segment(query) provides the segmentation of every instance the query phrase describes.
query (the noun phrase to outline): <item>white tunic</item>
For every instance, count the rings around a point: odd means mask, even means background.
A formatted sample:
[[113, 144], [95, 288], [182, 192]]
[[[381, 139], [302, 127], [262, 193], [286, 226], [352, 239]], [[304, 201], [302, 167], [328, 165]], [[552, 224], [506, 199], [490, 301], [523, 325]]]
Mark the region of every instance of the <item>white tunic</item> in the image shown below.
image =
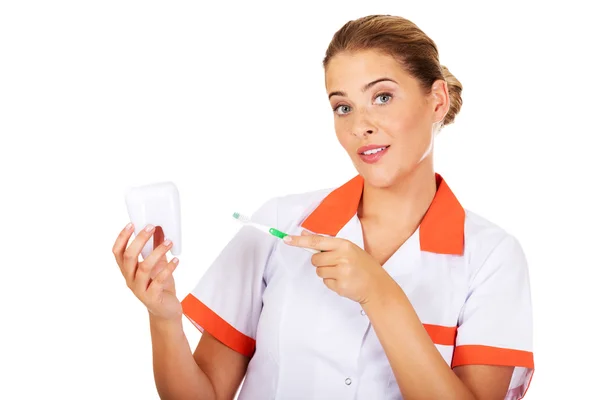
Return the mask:
[[[193, 290], [182, 302], [184, 313], [201, 331], [205, 330], [229, 347], [252, 358], [240, 394], [240, 400], [299, 399], [352, 400], [403, 399], [383, 349], [360, 304], [338, 295], [325, 286], [310, 262], [311, 254], [245, 226], [226, 246]], [[450, 367], [468, 364], [508, 365], [516, 367], [506, 399], [521, 399], [528, 386], [534, 370], [532, 347], [532, 312], [527, 262], [518, 241], [499, 227], [469, 211], [465, 211], [442, 178], [437, 174], [438, 188], [434, 199], [420, 226], [383, 266], [403, 289], [435, 345]], [[251, 217], [256, 221], [290, 234], [300, 234], [302, 229], [347, 239], [363, 248], [362, 228], [356, 212], [365, 182], [358, 176], [338, 188], [280, 197], [267, 202]]]

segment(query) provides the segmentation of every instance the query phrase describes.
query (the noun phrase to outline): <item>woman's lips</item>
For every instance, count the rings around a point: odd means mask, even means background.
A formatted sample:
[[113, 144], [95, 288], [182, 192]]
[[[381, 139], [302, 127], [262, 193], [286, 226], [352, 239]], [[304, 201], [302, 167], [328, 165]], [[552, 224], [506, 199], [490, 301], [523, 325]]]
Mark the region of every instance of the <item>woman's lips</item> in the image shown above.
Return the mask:
[[358, 149], [358, 155], [362, 161], [369, 164], [373, 164], [379, 161], [387, 152], [389, 145], [368, 145], [370, 146], [365, 146]]

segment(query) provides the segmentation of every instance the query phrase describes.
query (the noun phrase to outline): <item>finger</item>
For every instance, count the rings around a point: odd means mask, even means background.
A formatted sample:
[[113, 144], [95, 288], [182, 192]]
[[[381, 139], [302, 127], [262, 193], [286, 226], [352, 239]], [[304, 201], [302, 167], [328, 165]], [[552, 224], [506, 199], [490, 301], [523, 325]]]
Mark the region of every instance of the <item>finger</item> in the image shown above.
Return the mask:
[[158, 274], [163, 270], [168, 262], [163, 262], [162, 260], [158, 262], [152, 267], [152, 268], [150, 272], [150, 280], [151, 280], [155, 279]]
[[137, 268], [135, 274], [131, 287], [133, 292], [140, 298], [147, 289], [151, 281], [150, 278], [150, 274], [153, 267], [144, 261], [139, 263]]
[[128, 284], [132, 283], [135, 275], [139, 257], [141, 251], [154, 232], [154, 228], [152, 225], [148, 225], [144, 230], [140, 231], [135, 238], [127, 248], [124, 253], [123, 260], [123, 273]]
[[166, 262], [166, 254], [172, 247], [172, 243], [169, 239], [169, 243], [164, 242], [160, 244], [144, 259], [143, 264], [148, 264], [150, 270], [151, 272], [159, 261]]
[[311, 262], [313, 266], [317, 267], [330, 266], [334, 266], [338, 264], [337, 260], [338, 256], [336, 251], [325, 251], [314, 254], [311, 258]]
[[323, 280], [324, 284], [331, 290], [339, 294], [337, 280], [331, 278], [327, 278]]
[[120, 268], [122, 267], [123, 257], [124, 252], [130, 237], [134, 230], [132, 223], [128, 223], [126, 227], [120, 232], [113, 246], [112, 251], [115, 258]]
[[338, 270], [336, 267], [328, 266], [324, 266], [320, 267], [316, 267], [316, 273], [320, 278], [325, 279], [337, 279], [338, 275], [339, 275]]
[[167, 280], [173, 273], [177, 266], [179, 262], [178, 258], [174, 257], [156, 277], [157, 278], [153, 279], [148, 287], [147, 292], [150, 296], [155, 296], [159, 294], [159, 292], [163, 290], [164, 285]]
[[324, 251], [328, 251], [336, 249], [344, 239], [337, 238], [333, 237], [328, 237], [320, 235], [308, 234], [310, 235], [289, 235], [284, 238], [284, 242], [292, 246], [308, 248]]

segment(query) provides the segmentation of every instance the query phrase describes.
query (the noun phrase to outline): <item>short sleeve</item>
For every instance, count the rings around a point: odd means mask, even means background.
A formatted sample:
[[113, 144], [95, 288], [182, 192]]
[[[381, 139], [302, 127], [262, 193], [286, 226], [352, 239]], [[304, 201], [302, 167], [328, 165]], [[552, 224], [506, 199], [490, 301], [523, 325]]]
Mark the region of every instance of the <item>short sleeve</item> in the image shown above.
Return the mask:
[[[251, 357], [254, 352], [257, 326], [262, 307], [262, 295], [265, 288], [264, 273], [277, 239], [248, 226], [243, 226], [240, 230], [226, 245], [191, 292], [181, 302], [184, 315], [202, 332], [208, 332], [222, 343], [241, 354]], [[271, 199], [260, 207], [252, 216], [253, 221], [272, 227], [277, 227], [277, 199]]]
[[530, 383], [534, 370], [532, 343], [532, 312], [528, 266], [521, 245], [514, 237], [507, 235], [494, 249], [485, 260], [472, 279], [468, 296], [459, 318], [455, 349], [452, 363], [452, 367], [471, 364], [509, 366], [514, 366], [515, 368], [505, 400], [522, 399]]

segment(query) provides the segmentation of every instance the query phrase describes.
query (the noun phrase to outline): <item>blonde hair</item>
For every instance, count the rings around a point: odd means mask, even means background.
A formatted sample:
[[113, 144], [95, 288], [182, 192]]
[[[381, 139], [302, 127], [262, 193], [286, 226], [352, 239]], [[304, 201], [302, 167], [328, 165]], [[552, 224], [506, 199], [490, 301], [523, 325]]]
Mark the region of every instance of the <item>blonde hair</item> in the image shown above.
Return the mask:
[[346, 23], [335, 33], [327, 49], [322, 63], [326, 69], [331, 58], [340, 52], [345, 51], [377, 50], [394, 57], [408, 73], [419, 81], [426, 94], [430, 94], [432, 83], [439, 79], [443, 79], [447, 83], [450, 101], [450, 107], [442, 123], [442, 127], [451, 124], [462, 107], [462, 84], [449, 71], [446, 67], [440, 64], [437, 46], [431, 39], [412, 22], [402, 17], [387, 15], [370, 15]]

